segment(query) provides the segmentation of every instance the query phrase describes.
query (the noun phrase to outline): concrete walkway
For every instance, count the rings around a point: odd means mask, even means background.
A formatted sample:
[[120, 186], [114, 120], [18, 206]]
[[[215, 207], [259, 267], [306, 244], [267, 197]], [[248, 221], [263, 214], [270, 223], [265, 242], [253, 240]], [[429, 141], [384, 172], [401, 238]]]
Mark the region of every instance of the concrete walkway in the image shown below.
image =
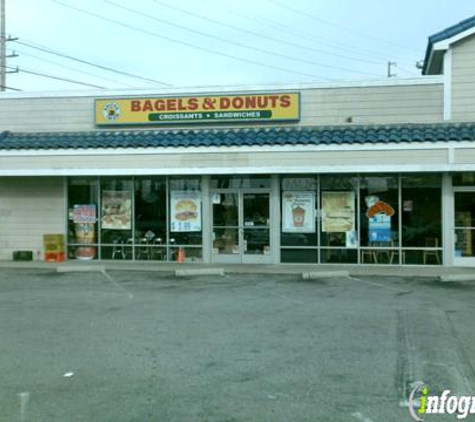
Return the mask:
[[122, 270], [127, 271], [168, 272], [173, 273], [177, 270], [210, 269], [223, 269], [224, 273], [247, 274], [298, 274], [319, 272], [348, 271], [351, 276], [358, 276], [365, 275], [369, 276], [404, 277], [439, 277], [443, 275], [473, 275], [475, 281], [475, 267], [416, 266], [382, 265], [321, 264], [274, 264], [270, 265], [254, 264], [210, 264], [164, 263], [145, 261], [122, 262], [118, 261], [84, 261], [72, 260], [62, 263], [55, 263], [39, 261], [25, 262], [0, 261], [0, 268], [49, 269], [61, 269], [58, 271], [70, 271], [75, 269], [79, 271], [118, 271]]

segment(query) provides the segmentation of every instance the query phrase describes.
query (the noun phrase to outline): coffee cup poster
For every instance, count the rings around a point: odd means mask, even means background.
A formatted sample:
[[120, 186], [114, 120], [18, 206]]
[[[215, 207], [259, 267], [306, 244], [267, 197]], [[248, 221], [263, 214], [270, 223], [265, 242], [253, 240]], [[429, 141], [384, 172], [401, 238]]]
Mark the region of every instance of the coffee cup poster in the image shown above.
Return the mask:
[[173, 232], [196, 232], [201, 231], [201, 192], [195, 191], [171, 191], [170, 198], [170, 206], [171, 210], [170, 217], [170, 230]]
[[282, 193], [282, 213], [283, 217], [282, 222], [282, 231], [289, 233], [315, 233], [315, 192], [293, 192], [287, 191]]

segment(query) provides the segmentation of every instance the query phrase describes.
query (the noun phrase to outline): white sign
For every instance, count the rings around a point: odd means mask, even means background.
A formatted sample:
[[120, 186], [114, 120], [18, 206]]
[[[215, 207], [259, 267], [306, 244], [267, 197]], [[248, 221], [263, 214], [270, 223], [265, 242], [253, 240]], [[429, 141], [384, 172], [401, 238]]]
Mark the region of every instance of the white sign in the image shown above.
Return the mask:
[[295, 191], [284, 191], [282, 194], [282, 231], [289, 233], [315, 233], [315, 192]]
[[192, 232], [201, 231], [201, 192], [197, 191], [171, 191], [170, 196], [170, 231], [175, 232]]
[[345, 192], [347, 191], [326, 192], [322, 192], [322, 232], [342, 232], [355, 231], [355, 194], [351, 191]]

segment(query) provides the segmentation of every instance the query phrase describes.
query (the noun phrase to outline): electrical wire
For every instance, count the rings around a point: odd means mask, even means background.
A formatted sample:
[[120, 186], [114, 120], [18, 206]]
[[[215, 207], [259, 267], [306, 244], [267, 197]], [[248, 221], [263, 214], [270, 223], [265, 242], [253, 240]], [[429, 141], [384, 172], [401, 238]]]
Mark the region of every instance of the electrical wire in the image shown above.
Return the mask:
[[329, 21], [320, 18], [316, 16], [305, 11], [305, 12], [290, 6], [288, 4], [284, 4], [279, 1], [275, 0], [267, 0], [271, 3], [294, 13], [304, 16], [308, 18], [316, 21], [336, 28], [341, 29], [356, 35], [367, 38], [375, 40], [404, 49], [412, 51], [418, 51], [417, 49], [405, 46], [367, 34], [363, 33]]
[[0, 88], [11, 90], [16, 91], [23, 91], [20, 89], [7, 86], [0, 86]]
[[[158, 0], [151, 0], [155, 3], [163, 7], [178, 11], [181, 13], [218, 25], [222, 27], [228, 28], [257, 37], [284, 45], [318, 53], [355, 61], [373, 64], [381, 64], [381, 61], [370, 60], [348, 56], [336, 53], [310, 47], [275, 38], [270, 36], [261, 34], [257, 32], [252, 31], [230, 24], [226, 23], [180, 8], [163, 2]], [[112, 3], [109, 0], [105, 2]]]
[[[241, 10], [227, 6], [224, 6], [220, 0], [208, 0], [213, 2], [213, 6], [232, 14], [234, 16], [239, 16], [244, 19], [263, 24], [300, 39], [303, 38], [313, 42], [323, 43], [333, 48], [356, 53], [377, 59], [388, 60], [388, 56], [376, 52], [360, 48], [357, 48], [348, 44], [342, 43], [309, 33], [300, 29], [297, 31], [292, 27], [257, 14], [246, 10], [245, 12]], [[410, 62], [399, 57], [392, 57], [400, 62], [410, 63]]]
[[14, 42], [43, 52], [61, 57], [84, 64], [121, 75], [139, 79], [146, 82], [156, 84], [167, 86], [172, 86], [171, 84], [167, 83], [161, 81], [143, 77], [137, 75], [122, 71], [95, 63], [86, 60], [71, 56], [67, 54], [56, 51], [50, 48], [28, 40], [24, 39], [26, 41], [15, 40]]
[[173, 43], [186, 46], [195, 49], [235, 60], [246, 63], [281, 71], [301, 76], [309, 77], [313, 79], [325, 79], [323, 78], [319, 78], [315, 75], [288, 69], [244, 58], [221, 52], [208, 48], [199, 46], [150, 31], [113, 19], [107, 17], [99, 14], [75, 7], [57, 0], [50, 0], [53, 2], [87, 15], [92, 16], [101, 20], [112, 23], [122, 27], [130, 29], [143, 34], [166, 40]]
[[276, 57], [296, 61], [302, 63], [348, 72], [374, 76], [382, 76], [378, 74], [335, 66], [323, 63], [291, 56], [274, 52], [268, 50], [229, 40], [183, 26], [151, 15], [125, 6], [120, 5], [110, 0], [103, 0], [103, 2], [110, 4], [116, 7], [149, 19], [167, 24], [174, 27], [193, 33], [226, 43], [231, 45], [236, 46]]
[[3, 66], [3, 68], [7, 69], [18, 70], [18, 72], [22, 72], [28, 74], [39, 76], [56, 80], [72, 83], [90, 87], [101, 89], [107, 89], [104, 87], [87, 83], [70, 79], [64, 78], [58, 76], [45, 74], [31, 69], [16, 67], [7, 66]]
[[120, 85], [124, 85], [131, 88], [135, 86], [128, 84], [124, 83], [114, 80], [95, 74], [74, 68], [70, 66], [64, 65], [51, 60], [50, 60], [27, 53], [22, 50], [9, 50], [17, 52], [22, 56], [30, 57], [44, 62], [52, 64], [59, 67], [74, 71], [75, 72], [83, 74], [90, 76]]

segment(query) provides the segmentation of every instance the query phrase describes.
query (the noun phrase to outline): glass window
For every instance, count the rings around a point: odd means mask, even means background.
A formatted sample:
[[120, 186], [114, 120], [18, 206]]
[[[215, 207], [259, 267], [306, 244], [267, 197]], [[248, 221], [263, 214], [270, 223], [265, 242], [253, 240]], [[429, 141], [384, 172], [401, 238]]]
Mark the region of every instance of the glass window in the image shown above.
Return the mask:
[[454, 173], [452, 176], [453, 185], [456, 186], [475, 186], [475, 172], [462, 172], [460, 173]]
[[317, 216], [316, 211], [317, 205], [316, 200], [317, 196], [318, 180], [316, 176], [312, 175], [290, 175], [281, 178], [281, 258], [281, 262], [286, 263], [317, 263], [318, 259], [318, 255]]
[[338, 247], [348, 249], [348, 251], [343, 251], [329, 250], [321, 255], [322, 262], [355, 262], [355, 257], [352, 251], [358, 246], [358, 225], [356, 209], [357, 205], [357, 199], [358, 177], [337, 174], [321, 176], [320, 181], [321, 187], [320, 200], [321, 208], [320, 212], [321, 218], [321, 246]]
[[180, 252], [179, 248], [187, 246], [202, 246], [202, 218], [201, 177], [189, 176], [191, 177], [173, 177], [169, 179], [169, 228], [170, 232], [169, 237], [169, 244], [171, 248], [170, 260], [178, 260], [178, 253], [184, 253], [188, 257], [184, 248]]
[[361, 177], [360, 188], [360, 245], [364, 247], [389, 248], [399, 246], [399, 215], [398, 217], [399, 203], [398, 176], [372, 175]]
[[437, 174], [411, 174], [401, 176], [402, 184], [402, 245], [408, 247], [425, 247], [430, 239], [436, 239], [437, 246], [442, 246], [442, 230], [441, 226], [442, 218], [442, 199], [441, 176]]
[[91, 245], [97, 245], [98, 241], [98, 208], [99, 186], [97, 179], [93, 178], [72, 178], [68, 180], [68, 231], [67, 238], [69, 246], [68, 249], [68, 259], [93, 259], [97, 258], [97, 247]]
[[269, 189], [271, 184], [271, 180], [269, 176], [265, 175], [254, 175], [250, 176], [219, 176], [211, 178], [211, 188], [216, 189], [237, 189], [241, 188], [258, 189], [264, 188]]
[[100, 212], [101, 226], [101, 244], [102, 242], [101, 255], [101, 259], [133, 259], [133, 203], [134, 199], [133, 192], [133, 179], [107, 178], [101, 179], [101, 208]]
[[166, 244], [168, 243], [167, 230], [167, 202], [166, 177], [137, 177], [134, 182], [135, 187], [134, 198], [135, 246], [135, 258], [138, 260], [157, 260], [161, 261], [166, 260]]

